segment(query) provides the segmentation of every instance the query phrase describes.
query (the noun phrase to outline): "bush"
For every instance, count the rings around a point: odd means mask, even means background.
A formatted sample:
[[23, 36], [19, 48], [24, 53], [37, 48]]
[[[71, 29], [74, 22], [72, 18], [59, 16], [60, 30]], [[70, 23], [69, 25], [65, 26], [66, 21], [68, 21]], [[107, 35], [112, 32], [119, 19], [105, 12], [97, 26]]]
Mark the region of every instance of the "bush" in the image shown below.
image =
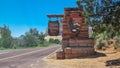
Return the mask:
[[114, 44], [115, 49], [119, 47], [120, 49], [120, 36], [117, 36], [113, 38], [115, 41], [115, 46]]
[[47, 42], [43, 44], [39, 44], [38, 47], [45, 47], [53, 45], [51, 44], [53, 43], [49, 43]]
[[49, 41], [49, 43], [54, 43], [54, 39], [52, 38], [50, 38]]
[[61, 43], [60, 40], [56, 39], [55, 38], [54, 43], [59, 44]]
[[109, 38], [108, 34], [104, 33], [102, 33], [96, 36], [96, 41], [94, 42], [96, 42], [95, 46], [96, 44], [96, 49], [102, 49], [102, 47], [108, 47], [112, 45], [116, 50], [119, 46], [120, 48], [120, 36], [116, 36], [113, 38]]
[[96, 42], [95, 40], [96, 44], [95, 42], [96, 48], [97, 49], [102, 49], [102, 47], [106, 47], [108, 45], [107, 42], [108, 37], [105, 35], [108, 35], [104, 32], [105, 33], [102, 33], [98, 35], [94, 38], [96, 38]]
[[50, 38], [49, 40], [49, 44], [50, 43], [60, 44], [62, 42], [60, 40], [56, 39], [54, 39]]

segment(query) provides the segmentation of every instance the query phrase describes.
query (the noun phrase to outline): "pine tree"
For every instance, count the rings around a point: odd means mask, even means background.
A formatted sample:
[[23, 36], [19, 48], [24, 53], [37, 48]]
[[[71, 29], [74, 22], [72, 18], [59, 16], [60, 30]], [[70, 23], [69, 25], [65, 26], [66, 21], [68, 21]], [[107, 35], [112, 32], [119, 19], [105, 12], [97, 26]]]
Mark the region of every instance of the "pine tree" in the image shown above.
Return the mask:
[[[107, 41], [106, 42], [110, 39], [114, 39], [116, 40], [116, 44], [117, 43], [120, 41], [119, 39], [116, 39], [117, 38], [115, 37], [120, 38], [120, 28], [119, 30], [120, 26], [120, 0], [77, 0], [77, 4], [80, 10], [82, 10], [85, 17], [86, 23], [91, 26], [92, 26], [93, 33], [93, 37], [97, 40], [100, 40], [96, 42], [98, 42], [98, 46], [101, 42], [104, 43], [105, 45], [107, 44], [103, 42]], [[119, 47], [120, 43], [118, 44], [115, 45], [118, 45]]]

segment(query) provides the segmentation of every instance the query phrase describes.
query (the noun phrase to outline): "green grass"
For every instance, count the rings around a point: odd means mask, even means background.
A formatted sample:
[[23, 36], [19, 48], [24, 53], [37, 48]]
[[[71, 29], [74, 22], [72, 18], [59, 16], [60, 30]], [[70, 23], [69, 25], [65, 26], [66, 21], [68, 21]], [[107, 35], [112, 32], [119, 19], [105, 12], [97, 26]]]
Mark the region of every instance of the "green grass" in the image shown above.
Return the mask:
[[6, 48], [0, 47], [0, 50], [4, 50]]
[[0, 50], [8, 50], [12, 48], [8, 48], [0, 47]]
[[36, 47], [46, 47], [51, 46], [56, 44], [52, 43], [43, 43], [45, 44], [40, 44]]
[[37, 46], [29, 47], [20, 47], [12, 48], [8, 48], [0, 47], [0, 50], [7, 50], [20, 49], [24, 49], [31, 48], [35, 48], [46, 47], [55, 45], [57, 44], [51, 43], [46, 43], [42, 44], [38, 44]]

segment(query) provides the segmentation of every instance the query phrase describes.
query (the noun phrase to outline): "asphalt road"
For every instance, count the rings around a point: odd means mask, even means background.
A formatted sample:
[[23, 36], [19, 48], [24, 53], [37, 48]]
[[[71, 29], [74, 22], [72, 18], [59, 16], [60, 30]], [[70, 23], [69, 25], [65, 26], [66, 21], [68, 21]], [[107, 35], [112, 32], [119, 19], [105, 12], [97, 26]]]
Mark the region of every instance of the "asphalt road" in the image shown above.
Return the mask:
[[36, 68], [31, 66], [33, 65], [31, 64], [35, 64], [39, 59], [40, 64], [39, 65], [40, 67], [38, 68], [44, 68], [45, 64], [45, 62], [41, 59], [44, 57], [48, 55], [56, 50], [60, 48], [61, 47], [57, 45], [57, 46], [44, 47], [40, 48], [33, 48], [25, 49], [11, 50], [0, 50], [0, 68]]

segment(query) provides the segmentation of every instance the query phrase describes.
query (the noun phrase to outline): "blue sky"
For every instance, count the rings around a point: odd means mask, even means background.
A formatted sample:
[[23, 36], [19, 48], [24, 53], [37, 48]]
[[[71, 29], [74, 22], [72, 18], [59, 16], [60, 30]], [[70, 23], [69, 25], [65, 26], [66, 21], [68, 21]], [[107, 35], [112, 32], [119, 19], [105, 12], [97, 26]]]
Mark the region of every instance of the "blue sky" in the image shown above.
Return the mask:
[[25, 35], [23, 34], [31, 28], [36, 28], [40, 31], [38, 32], [45, 32], [46, 29], [48, 25], [48, 19], [46, 15], [47, 14], [63, 14], [64, 12], [64, 7], [77, 7], [76, 2], [76, 0], [0, 0], [0, 27], [4, 25], [2, 24], [7, 24], [5, 25], [9, 26], [10, 30], [11, 30], [12, 34], [13, 37], [17, 37], [21, 35]]

